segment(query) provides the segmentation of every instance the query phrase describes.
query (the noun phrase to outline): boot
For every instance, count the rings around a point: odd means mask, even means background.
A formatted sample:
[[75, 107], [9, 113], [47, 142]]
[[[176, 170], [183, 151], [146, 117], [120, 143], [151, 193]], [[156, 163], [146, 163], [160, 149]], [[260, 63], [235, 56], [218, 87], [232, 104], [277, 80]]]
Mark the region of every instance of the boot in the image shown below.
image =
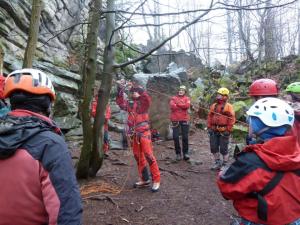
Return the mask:
[[220, 169], [220, 171], [225, 172], [229, 167], [230, 166], [227, 161], [223, 161], [222, 165]]
[[176, 154], [176, 161], [180, 161], [182, 158], [181, 159], [181, 154]]
[[134, 184], [134, 188], [141, 188], [146, 187], [150, 185], [150, 180], [144, 181], [141, 180], [139, 181]]
[[183, 155], [185, 156], [184, 157], [183, 156], [184, 160], [186, 160], [186, 161], [190, 159], [189, 153], [188, 155], [187, 153]]
[[154, 182], [152, 187], [151, 190], [153, 192], [157, 192], [159, 190], [160, 186], [160, 182]]
[[216, 159], [214, 165], [209, 169], [213, 170], [219, 170], [221, 168], [222, 164], [220, 159], [217, 160]]

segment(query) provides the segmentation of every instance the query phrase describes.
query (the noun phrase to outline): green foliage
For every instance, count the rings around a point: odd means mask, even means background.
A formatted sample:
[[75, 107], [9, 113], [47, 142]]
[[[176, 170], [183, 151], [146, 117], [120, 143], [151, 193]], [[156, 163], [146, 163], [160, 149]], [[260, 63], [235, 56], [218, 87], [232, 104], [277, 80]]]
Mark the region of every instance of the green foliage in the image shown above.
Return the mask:
[[235, 124], [233, 128], [232, 135], [233, 138], [237, 141], [239, 141], [244, 142], [248, 133], [248, 128], [249, 127], [238, 124]]
[[190, 92], [190, 94], [192, 102], [198, 102], [199, 100], [203, 95], [203, 89], [204, 91], [203, 87], [198, 87], [194, 89]]

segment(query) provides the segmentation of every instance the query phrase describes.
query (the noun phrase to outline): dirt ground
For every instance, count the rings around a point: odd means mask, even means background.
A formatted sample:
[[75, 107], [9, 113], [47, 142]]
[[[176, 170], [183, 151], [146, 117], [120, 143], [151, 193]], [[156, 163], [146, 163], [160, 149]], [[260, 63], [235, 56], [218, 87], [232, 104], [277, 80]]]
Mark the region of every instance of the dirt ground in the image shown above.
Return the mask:
[[208, 169], [213, 161], [209, 152], [208, 137], [205, 131], [197, 130], [194, 134], [190, 136], [191, 162], [184, 161], [174, 162], [175, 155], [172, 141], [165, 141], [154, 144], [154, 150], [161, 172], [161, 187], [158, 193], [152, 193], [149, 187], [142, 189], [137, 189], [133, 188], [133, 183], [138, 179], [136, 165], [130, 150], [118, 151], [110, 151], [109, 156], [105, 161], [103, 166], [95, 179], [80, 182], [84, 204], [84, 225], [228, 225], [231, 221], [231, 215], [236, 214], [230, 202], [224, 200], [219, 192], [216, 183], [216, 173]]

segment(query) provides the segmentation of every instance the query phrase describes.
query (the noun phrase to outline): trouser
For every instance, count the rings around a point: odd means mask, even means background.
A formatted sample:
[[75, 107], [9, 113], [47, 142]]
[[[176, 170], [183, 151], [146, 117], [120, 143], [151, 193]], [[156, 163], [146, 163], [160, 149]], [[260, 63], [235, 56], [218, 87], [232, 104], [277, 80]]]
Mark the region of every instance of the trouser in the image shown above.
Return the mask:
[[138, 168], [139, 175], [141, 180], [146, 181], [150, 179], [148, 170], [147, 166], [147, 162], [148, 163], [152, 177], [153, 182], [160, 182], [160, 173], [158, 165], [155, 157], [153, 153], [151, 137], [151, 135], [150, 131], [146, 131], [141, 134], [135, 134], [131, 142], [134, 156], [136, 160]]
[[183, 154], [188, 154], [189, 149], [188, 144], [189, 127], [189, 123], [186, 121], [182, 121], [176, 122], [172, 121], [173, 134], [173, 138], [175, 147], [175, 153], [181, 155], [181, 147], [180, 145], [179, 134], [181, 130], [182, 140], [182, 150]]
[[104, 134], [103, 149], [104, 153], [107, 153], [109, 149], [109, 143], [110, 139], [109, 141], [109, 135], [107, 130], [104, 130]]
[[212, 132], [211, 132], [209, 136], [210, 142], [210, 147], [211, 153], [215, 154], [216, 153], [220, 153], [223, 155], [227, 155], [228, 153], [229, 135], [224, 135], [222, 132], [214, 131]]

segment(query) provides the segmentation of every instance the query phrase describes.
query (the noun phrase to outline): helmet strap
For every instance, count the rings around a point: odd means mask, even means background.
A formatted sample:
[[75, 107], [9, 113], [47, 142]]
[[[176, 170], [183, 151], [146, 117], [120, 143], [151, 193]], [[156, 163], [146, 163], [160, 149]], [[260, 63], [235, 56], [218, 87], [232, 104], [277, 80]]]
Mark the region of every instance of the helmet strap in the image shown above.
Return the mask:
[[270, 127], [265, 127], [263, 128], [257, 132], [256, 133], [252, 133], [250, 136], [250, 140], [249, 143], [252, 144], [260, 144], [265, 142], [265, 140], [264, 140], [260, 137], [262, 133], [263, 133], [270, 129]]

